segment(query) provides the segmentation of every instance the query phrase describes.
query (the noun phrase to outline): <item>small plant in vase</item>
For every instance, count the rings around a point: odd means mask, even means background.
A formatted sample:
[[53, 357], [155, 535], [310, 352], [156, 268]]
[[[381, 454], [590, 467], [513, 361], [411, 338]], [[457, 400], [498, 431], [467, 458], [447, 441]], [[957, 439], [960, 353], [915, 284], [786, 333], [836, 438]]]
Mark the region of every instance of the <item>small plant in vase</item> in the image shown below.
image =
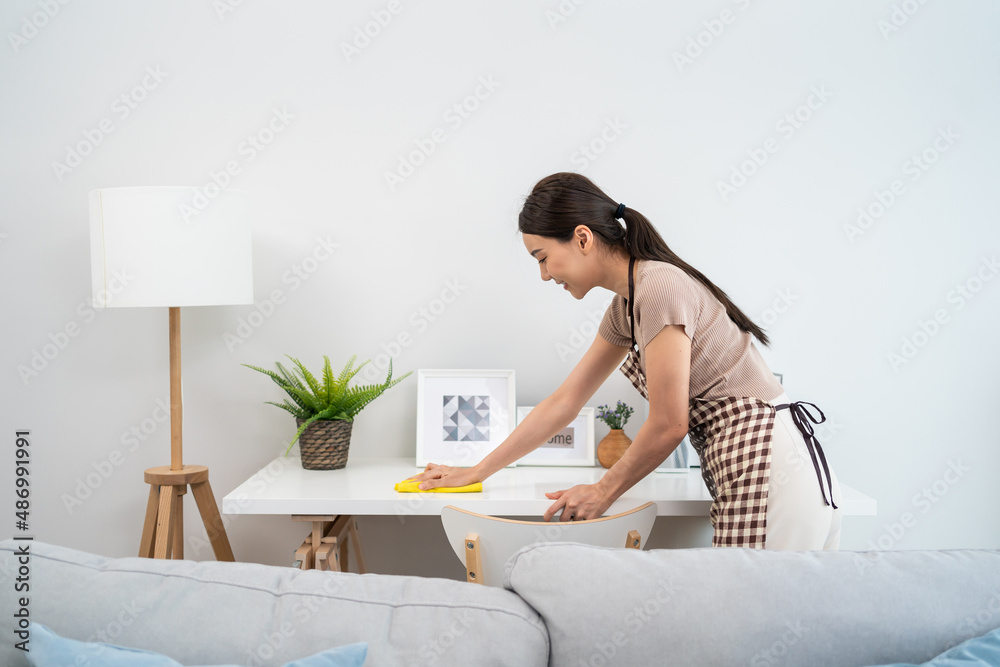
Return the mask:
[[597, 418], [604, 422], [610, 429], [609, 433], [602, 439], [598, 446], [597, 453], [598, 460], [604, 468], [610, 468], [619, 460], [632, 442], [630, 438], [624, 433], [623, 428], [634, 411], [631, 407], [619, 400], [615, 408], [611, 409], [606, 405], [597, 406]]
[[355, 368], [354, 363], [357, 357], [353, 355], [337, 378], [333, 375], [329, 358], [324, 356], [325, 363], [321, 382], [297, 359], [285, 354], [291, 359], [301, 378], [276, 362], [280, 374], [247, 364], [242, 365], [267, 375], [286, 392], [292, 400], [285, 399], [281, 404], [270, 401], [265, 402], [281, 408], [295, 416], [298, 429], [285, 454], [287, 456], [293, 444], [299, 440], [303, 468], [315, 470], [341, 469], [346, 466], [354, 416], [381, 394], [410, 375], [412, 371], [392, 380], [392, 361], [390, 358], [387, 379], [380, 384], [349, 387], [348, 383], [370, 360], [363, 362]]

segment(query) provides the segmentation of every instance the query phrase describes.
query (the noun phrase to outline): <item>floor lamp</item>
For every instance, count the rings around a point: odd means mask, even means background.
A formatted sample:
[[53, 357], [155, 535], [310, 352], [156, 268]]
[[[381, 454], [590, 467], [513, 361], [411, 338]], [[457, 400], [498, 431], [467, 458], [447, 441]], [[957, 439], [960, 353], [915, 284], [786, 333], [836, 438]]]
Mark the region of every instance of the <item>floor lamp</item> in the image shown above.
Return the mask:
[[171, 449], [171, 465], [145, 469], [145, 481], [150, 488], [139, 552], [139, 557], [183, 559], [183, 518], [182, 497], [190, 486], [217, 560], [235, 560], [209, 481], [208, 467], [183, 464], [180, 307], [253, 304], [251, 241], [245, 193], [229, 190], [216, 190], [212, 198], [203, 188], [179, 187], [119, 187], [91, 191], [89, 196], [92, 285], [94, 307], [169, 307], [169, 345]]

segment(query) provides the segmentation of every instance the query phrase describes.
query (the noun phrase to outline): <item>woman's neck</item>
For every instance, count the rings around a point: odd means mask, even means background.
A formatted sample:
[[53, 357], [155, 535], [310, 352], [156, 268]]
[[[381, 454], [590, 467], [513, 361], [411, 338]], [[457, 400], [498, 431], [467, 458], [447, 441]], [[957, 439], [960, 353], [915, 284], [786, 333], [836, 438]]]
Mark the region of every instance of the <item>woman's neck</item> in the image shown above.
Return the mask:
[[[628, 287], [629, 257], [624, 255], [616, 255], [614, 259], [610, 261], [605, 276], [598, 285], [618, 294], [627, 300], [629, 293]], [[636, 283], [638, 282], [638, 269], [640, 260], [637, 259], [634, 266], [633, 278]]]

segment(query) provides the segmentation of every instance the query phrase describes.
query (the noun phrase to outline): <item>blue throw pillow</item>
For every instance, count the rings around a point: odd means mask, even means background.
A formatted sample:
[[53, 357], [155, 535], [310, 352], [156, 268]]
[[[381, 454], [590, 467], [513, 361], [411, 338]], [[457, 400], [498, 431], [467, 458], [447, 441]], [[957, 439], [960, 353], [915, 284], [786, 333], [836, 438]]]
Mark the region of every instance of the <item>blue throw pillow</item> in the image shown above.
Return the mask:
[[[32, 621], [29, 625], [30, 638], [29, 651], [25, 654], [31, 667], [64, 667], [68, 665], [99, 665], [103, 667], [185, 667], [180, 663], [156, 652], [118, 646], [101, 642], [85, 642], [62, 637], [41, 624]], [[359, 642], [327, 650], [288, 663], [283, 667], [362, 667], [367, 655], [367, 643]], [[240, 667], [235, 665], [220, 665], [216, 667]]]
[[877, 667], [990, 667], [1000, 666], [1000, 627], [979, 637], [970, 639], [948, 650], [920, 666], [907, 663], [898, 663], [891, 665], [882, 665]]

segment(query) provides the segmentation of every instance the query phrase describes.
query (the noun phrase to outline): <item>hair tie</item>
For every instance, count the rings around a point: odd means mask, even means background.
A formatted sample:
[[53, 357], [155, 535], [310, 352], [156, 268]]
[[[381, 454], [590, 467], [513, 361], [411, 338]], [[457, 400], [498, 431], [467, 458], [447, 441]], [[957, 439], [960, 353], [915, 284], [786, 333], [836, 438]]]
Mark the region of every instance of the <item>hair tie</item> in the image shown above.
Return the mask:
[[623, 203], [619, 203], [619, 204], [615, 213], [615, 218], [618, 219], [622, 218], [624, 212], [626, 207]]

